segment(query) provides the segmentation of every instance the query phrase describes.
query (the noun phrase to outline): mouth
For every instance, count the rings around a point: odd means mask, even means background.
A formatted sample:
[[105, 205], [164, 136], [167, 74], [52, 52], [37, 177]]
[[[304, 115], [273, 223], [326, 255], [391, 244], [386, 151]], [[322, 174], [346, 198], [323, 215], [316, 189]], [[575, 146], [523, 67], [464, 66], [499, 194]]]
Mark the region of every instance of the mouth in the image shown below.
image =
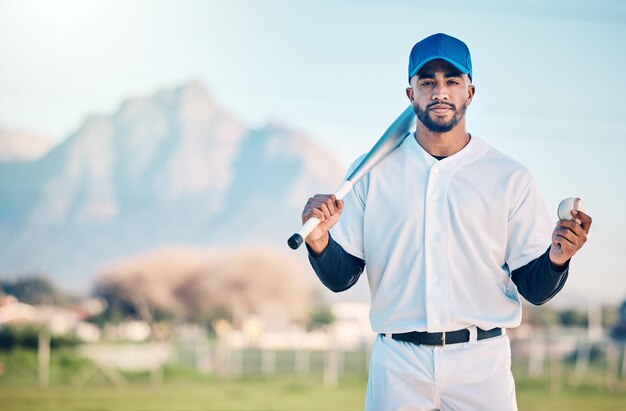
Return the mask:
[[430, 107], [429, 106], [429, 111], [432, 111], [434, 114], [439, 115], [444, 115], [452, 111], [453, 111], [453, 107], [443, 104], [437, 104]]

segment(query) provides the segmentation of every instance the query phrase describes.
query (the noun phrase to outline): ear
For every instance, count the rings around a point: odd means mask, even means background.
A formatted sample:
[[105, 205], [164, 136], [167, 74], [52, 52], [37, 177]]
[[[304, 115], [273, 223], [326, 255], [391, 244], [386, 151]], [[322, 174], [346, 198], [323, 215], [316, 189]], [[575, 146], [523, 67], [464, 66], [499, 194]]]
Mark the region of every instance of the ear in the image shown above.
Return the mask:
[[412, 87], [407, 87], [406, 90], [406, 94], [410, 101], [414, 101], [414, 95]]
[[475, 94], [475, 86], [472, 84], [471, 83], [468, 87], [467, 94], [467, 99], [468, 105], [471, 104], [472, 101]]

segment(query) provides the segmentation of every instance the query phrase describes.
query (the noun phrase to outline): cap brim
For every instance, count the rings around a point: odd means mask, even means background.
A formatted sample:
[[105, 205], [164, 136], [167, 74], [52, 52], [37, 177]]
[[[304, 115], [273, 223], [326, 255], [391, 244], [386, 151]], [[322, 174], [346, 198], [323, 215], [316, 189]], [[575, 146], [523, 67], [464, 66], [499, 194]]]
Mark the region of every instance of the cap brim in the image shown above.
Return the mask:
[[417, 74], [425, 65], [434, 60], [444, 60], [452, 65], [463, 74], [469, 75], [469, 70], [457, 62], [446, 57], [440, 56], [434, 56], [429, 58], [424, 61], [418, 66], [413, 69], [409, 76], [409, 83], [411, 78]]

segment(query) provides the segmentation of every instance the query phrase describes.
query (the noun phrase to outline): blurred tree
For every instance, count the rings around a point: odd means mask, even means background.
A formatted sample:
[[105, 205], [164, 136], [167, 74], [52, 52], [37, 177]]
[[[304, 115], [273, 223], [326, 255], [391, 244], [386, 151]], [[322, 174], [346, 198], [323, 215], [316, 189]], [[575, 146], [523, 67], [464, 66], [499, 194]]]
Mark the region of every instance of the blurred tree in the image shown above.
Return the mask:
[[[19, 347], [34, 350], [38, 348], [39, 337], [42, 327], [29, 325], [11, 325], [0, 328], [0, 351], [9, 351]], [[79, 341], [77, 337], [73, 335], [52, 335], [50, 342], [51, 348], [56, 348], [79, 345]]]
[[96, 289], [96, 295], [107, 300], [107, 308], [98, 316], [91, 319], [91, 322], [102, 324], [106, 322], [119, 323], [130, 318], [143, 320], [149, 323], [165, 320], [175, 319], [175, 315], [167, 305], [162, 305], [143, 294], [144, 290], [141, 286], [135, 287], [130, 287], [124, 282], [119, 283], [115, 282]]
[[325, 305], [321, 305], [314, 308], [311, 314], [308, 325], [308, 329], [310, 330], [326, 326], [331, 324], [334, 322], [335, 318], [329, 306]]
[[58, 290], [51, 280], [40, 273], [23, 276], [14, 280], [0, 280], [0, 289], [3, 293], [15, 296], [19, 301], [31, 304], [48, 304], [66, 302], [69, 298]]
[[523, 318], [523, 322], [535, 327], [549, 327], [558, 325], [560, 321], [558, 312], [549, 306], [543, 306], [539, 307], [524, 302], [524, 308], [522, 312]]
[[625, 299], [619, 308], [618, 313], [618, 319], [610, 331], [610, 335], [613, 339], [622, 343], [626, 343], [626, 301]]
[[606, 328], [610, 328], [614, 325], [619, 321], [619, 307], [608, 305], [602, 306], [602, 326]]
[[587, 327], [588, 323], [588, 314], [586, 310], [574, 309], [571, 308], [563, 310], [558, 313], [559, 319], [560, 324], [567, 327], [578, 326], [583, 327]]
[[114, 319], [115, 315], [131, 316], [152, 323], [160, 319], [171, 319], [209, 324], [218, 318], [226, 318], [238, 326], [245, 316], [252, 314], [261, 316], [267, 325], [268, 321], [283, 324], [290, 321], [306, 323], [309, 317], [312, 294], [312, 287], [302, 263], [286, 252], [265, 248], [246, 248], [205, 251], [188, 248], [171, 248], [130, 259], [110, 268], [99, 277], [94, 291], [96, 295], [105, 298], [108, 303], [107, 315]]
[[129, 318], [139, 318], [133, 305], [124, 299], [115, 294], [114, 290], [107, 289], [102, 291], [99, 295], [107, 301], [106, 309], [98, 314], [87, 319], [88, 322], [98, 325], [101, 329], [106, 323], [111, 323], [118, 324]]

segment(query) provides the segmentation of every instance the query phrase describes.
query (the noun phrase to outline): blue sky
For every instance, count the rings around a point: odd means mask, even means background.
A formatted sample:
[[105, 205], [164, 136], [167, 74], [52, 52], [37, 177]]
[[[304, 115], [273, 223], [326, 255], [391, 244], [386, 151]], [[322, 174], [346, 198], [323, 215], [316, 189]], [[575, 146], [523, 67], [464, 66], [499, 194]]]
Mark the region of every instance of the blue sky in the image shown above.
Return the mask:
[[619, 1], [467, 1], [429, 2], [394, 0], [386, 1], [312, 0], [305, 2], [278, 0], [259, 1], [71, 0], [42, 1], [0, 0], [0, 126], [43, 133], [60, 142], [78, 127], [87, 114], [111, 114], [123, 99], [183, 84], [195, 78], [204, 82], [220, 104], [251, 126], [259, 126], [271, 120], [305, 132], [333, 152], [344, 165], [368, 149], [408, 103], [405, 96], [408, 51], [417, 40], [436, 32], [444, 32], [463, 39], [471, 48], [477, 94], [468, 112], [468, 130], [529, 167], [552, 210], [563, 197], [582, 196], [595, 220], [588, 246], [575, 259], [568, 292], [573, 299], [591, 289], [611, 302], [626, 298], [625, 219], [621, 217], [626, 199], [623, 180], [626, 170], [623, 154], [626, 144], [626, 46], [626, 3]]

